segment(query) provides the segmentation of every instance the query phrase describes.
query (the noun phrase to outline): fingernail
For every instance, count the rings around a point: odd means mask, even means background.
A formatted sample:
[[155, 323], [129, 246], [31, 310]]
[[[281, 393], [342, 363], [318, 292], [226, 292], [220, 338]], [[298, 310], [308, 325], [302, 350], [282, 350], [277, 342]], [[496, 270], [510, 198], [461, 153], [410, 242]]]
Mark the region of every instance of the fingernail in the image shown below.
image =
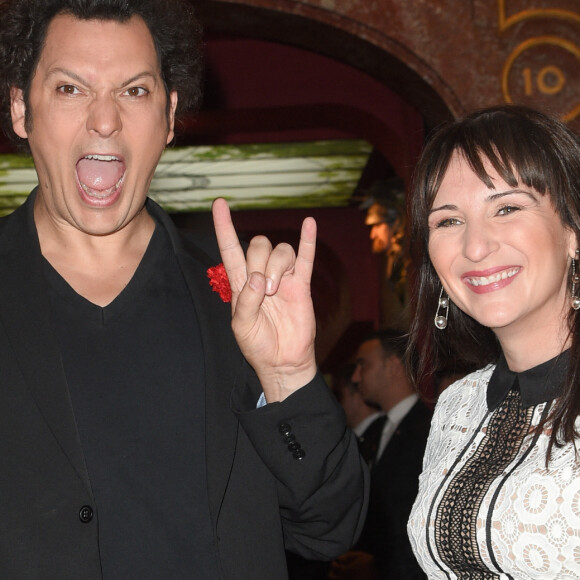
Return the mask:
[[260, 281], [259, 277], [252, 273], [249, 278], [248, 283], [252, 289], [257, 290], [258, 290], [260, 285]]
[[274, 282], [271, 278], [267, 278], [266, 281], [266, 294], [271, 294], [272, 292]]

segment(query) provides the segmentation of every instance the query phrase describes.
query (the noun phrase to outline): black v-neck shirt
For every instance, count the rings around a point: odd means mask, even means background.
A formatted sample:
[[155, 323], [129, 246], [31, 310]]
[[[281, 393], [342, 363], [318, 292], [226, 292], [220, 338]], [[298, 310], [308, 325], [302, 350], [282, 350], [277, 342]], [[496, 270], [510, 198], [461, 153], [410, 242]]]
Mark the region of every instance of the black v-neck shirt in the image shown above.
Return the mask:
[[52, 317], [94, 497], [99, 529], [99, 544], [105, 580], [196, 578], [212, 580], [218, 576], [208, 502], [205, 462], [204, 362], [200, 332], [193, 304], [167, 233], [159, 223], [156, 228], [145, 254], [132, 279], [115, 300], [105, 307], [93, 304], [75, 292], [46, 260], [44, 269], [52, 305]]

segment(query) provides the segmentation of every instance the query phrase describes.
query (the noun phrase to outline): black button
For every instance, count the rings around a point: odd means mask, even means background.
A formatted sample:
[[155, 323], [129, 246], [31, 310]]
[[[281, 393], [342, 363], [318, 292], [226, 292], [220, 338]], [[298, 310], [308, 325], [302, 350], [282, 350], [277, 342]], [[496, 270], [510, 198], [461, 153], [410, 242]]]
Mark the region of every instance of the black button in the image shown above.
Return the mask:
[[283, 438], [286, 443], [291, 443], [295, 441], [296, 440], [296, 436], [292, 433], [291, 433], [284, 435], [284, 437]]
[[284, 436], [286, 436], [291, 433], [291, 429], [290, 425], [286, 423], [283, 423], [279, 425], [279, 432]]
[[293, 455], [294, 459], [298, 460], [302, 460], [305, 457], [306, 453], [303, 449], [299, 449], [294, 452], [293, 451]]
[[82, 507], [81, 507], [79, 511], [79, 518], [82, 523], [89, 523], [93, 518], [93, 510], [90, 506], [86, 505]]
[[293, 442], [288, 445], [288, 449], [293, 452], [301, 449], [301, 445], [297, 442]]

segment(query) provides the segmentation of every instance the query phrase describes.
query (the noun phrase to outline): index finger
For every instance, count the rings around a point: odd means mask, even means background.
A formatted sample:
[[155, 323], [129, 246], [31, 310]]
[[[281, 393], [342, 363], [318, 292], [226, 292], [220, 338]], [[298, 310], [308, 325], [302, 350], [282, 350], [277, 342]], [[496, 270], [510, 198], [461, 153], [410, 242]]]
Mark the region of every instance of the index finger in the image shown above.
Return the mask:
[[313, 269], [316, 247], [317, 225], [313, 217], [309, 217], [304, 220], [302, 226], [300, 240], [295, 267], [295, 275], [308, 282], [310, 281]]
[[212, 212], [215, 231], [222, 260], [231, 282], [235, 272], [243, 272], [244, 279], [242, 285], [245, 281], [246, 273], [246, 262], [244, 252], [239, 240], [232, 221], [229, 207], [225, 199], [219, 198], [212, 203]]

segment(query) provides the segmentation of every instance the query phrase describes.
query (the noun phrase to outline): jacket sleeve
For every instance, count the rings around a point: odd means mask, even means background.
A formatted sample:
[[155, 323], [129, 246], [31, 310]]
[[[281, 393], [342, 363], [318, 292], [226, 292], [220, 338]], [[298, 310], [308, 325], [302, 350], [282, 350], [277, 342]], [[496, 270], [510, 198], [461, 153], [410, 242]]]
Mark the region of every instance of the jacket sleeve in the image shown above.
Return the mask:
[[369, 478], [366, 466], [360, 457], [355, 436], [346, 426], [344, 413], [320, 373], [309, 383], [283, 401], [256, 408], [256, 404], [262, 391], [257, 378], [249, 366], [245, 364], [232, 395], [232, 408], [258, 454], [277, 482], [279, 505], [286, 548], [308, 559], [322, 560], [335, 558], [350, 548], [358, 538], [366, 514]]

